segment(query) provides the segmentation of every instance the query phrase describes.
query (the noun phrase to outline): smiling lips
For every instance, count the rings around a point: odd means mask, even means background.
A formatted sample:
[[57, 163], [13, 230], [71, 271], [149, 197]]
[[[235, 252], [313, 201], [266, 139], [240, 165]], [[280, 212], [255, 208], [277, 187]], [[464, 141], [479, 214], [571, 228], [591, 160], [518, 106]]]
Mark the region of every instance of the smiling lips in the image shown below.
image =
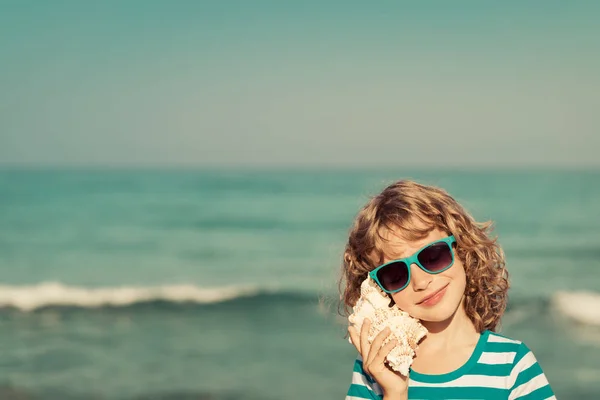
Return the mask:
[[438, 303], [443, 297], [445, 295], [446, 289], [448, 286], [448, 284], [437, 291], [426, 297], [424, 299], [417, 303], [417, 305], [432, 306]]

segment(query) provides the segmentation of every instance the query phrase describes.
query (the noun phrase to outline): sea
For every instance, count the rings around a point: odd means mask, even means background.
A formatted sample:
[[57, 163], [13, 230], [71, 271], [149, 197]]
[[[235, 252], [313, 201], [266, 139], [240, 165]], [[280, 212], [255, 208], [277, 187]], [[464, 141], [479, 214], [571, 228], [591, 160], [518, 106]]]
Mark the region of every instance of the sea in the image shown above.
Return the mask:
[[343, 399], [349, 386], [356, 352], [345, 337], [346, 320], [337, 314], [338, 282], [342, 251], [353, 217], [369, 198], [397, 179], [411, 179], [445, 188], [479, 221], [491, 220], [506, 255], [511, 284], [509, 304], [500, 333], [523, 341], [533, 350], [559, 399], [600, 399], [600, 170], [574, 170], [408, 169], [404, 167], [370, 168], [157, 169], [3, 167], [0, 171], [0, 399], [206, 400]]

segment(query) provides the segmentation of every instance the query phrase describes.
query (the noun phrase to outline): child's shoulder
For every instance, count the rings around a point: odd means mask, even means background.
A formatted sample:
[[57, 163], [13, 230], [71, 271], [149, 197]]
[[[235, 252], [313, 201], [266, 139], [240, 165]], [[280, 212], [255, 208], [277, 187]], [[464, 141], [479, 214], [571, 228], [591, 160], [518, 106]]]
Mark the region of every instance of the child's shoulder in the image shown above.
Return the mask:
[[510, 398], [552, 399], [556, 398], [541, 367], [532, 351], [524, 342], [493, 332], [487, 332], [487, 339], [484, 351], [478, 363], [479, 370], [484, 372], [484, 375], [502, 376], [507, 377], [510, 390]]
[[533, 357], [532, 351], [523, 341], [512, 338], [502, 334], [490, 331], [485, 332], [487, 339], [483, 350], [485, 354], [481, 356], [486, 356], [491, 360], [496, 360], [498, 363], [501, 359], [504, 363], [516, 364], [526, 357]]

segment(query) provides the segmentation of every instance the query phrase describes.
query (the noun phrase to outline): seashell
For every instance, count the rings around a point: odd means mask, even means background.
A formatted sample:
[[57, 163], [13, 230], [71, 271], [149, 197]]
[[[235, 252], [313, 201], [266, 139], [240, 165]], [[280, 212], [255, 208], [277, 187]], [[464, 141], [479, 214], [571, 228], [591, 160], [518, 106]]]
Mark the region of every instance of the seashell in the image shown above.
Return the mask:
[[372, 322], [368, 335], [368, 343], [371, 344], [379, 332], [389, 326], [392, 332], [382, 344], [385, 344], [394, 338], [398, 341], [397, 345], [392, 349], [386, 358], [387, 364], [394, 370], [407, 377], [412, 362], [419, 342], [427, 333], [426, 329], [419, 321], [400, 309], [395, 304], [390, 307], [390, 299], [369, 276], [361, 285], [361, 295], [348, 319], [350, 324], [360, 331], [363, 322], [366, 317]]

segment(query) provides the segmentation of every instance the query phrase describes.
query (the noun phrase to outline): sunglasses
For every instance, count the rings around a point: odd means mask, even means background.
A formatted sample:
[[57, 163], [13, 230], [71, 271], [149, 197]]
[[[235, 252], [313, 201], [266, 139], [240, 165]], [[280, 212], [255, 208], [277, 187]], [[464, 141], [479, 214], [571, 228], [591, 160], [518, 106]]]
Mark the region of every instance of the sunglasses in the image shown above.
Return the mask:
[[425, 246], [409, 257], [388, 262], [378, 267], [368, 274], [379, 286], [385, 293], [395, 293], [400, 291], [407, 287], [411, 279], [410, 265], [415, 264], [424, 271], [430, 274], [438, 274], [450, 268], [454, 262], [454, 252], [452, 244], [456, 242], [454, 235], [435, 241]]

